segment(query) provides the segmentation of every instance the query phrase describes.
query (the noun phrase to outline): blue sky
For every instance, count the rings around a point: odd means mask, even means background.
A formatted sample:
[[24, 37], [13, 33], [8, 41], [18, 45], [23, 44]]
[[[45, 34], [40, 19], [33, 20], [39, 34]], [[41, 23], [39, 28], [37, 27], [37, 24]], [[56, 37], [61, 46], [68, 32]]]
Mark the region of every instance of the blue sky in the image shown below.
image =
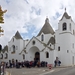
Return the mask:
[[38, 36], [37, 35], [44, 24], [45, 22], [46, 17], [50, 18], [49, 19], [49, 21], [54, 30], [56, 30], [58, 27], [58, 23], [63, 14], [65, 10], [65, 6], [67, 10], [66, 10], [69, 15], [72, 16], [72, 19], [75, 20], [75, 8], [74, 10], [75, 4], [74, 5], [75, 1], [75, 0], [0, 0], [0, 5], [1, 5], [3, 10], [7, 9], [7, 11], [4, 15], [4, 22], [5, 22], [4, 24], [0, 24], [4, 30], [4, 36], [1, 36], [0, 39], [0, 43], [4, 46], [8, 44], [8, 43], [15, 34], [17, 30], [19, 31], [24, 40], [26, 39], [30, 39], [34, 36]]

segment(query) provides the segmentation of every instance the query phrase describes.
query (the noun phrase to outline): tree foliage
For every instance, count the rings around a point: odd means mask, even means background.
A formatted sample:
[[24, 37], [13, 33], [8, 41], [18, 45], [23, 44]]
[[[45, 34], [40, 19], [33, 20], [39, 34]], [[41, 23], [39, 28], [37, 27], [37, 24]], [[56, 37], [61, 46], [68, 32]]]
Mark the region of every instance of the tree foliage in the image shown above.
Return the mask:
[[3, 16], [5, 12], [6, 14], [7, 10], [5, 10], [3, 11], [0, 5], [0, 23], [4, 23], [4, 21]]

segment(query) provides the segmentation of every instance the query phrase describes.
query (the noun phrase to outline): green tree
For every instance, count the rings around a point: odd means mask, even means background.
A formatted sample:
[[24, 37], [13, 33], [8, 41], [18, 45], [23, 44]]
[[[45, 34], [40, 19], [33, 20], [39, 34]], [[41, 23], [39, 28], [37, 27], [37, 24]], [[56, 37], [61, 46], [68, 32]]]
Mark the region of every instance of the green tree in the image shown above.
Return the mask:
[[[7, 10], [5, 10], [3, 11], [0, 5], [0, 23], [4, 23], [4, 19], [3, 16], [5, 12], [6, 14]], [[4, 31], [0, 25], [0, 36], [4, 34], [2, 34]]]
[[0, 5], [0, 23], [4, 23], [4, 21], [3, 16], [5, 12], [6, 14], [7, 10], [5, 10], [3, 11]]

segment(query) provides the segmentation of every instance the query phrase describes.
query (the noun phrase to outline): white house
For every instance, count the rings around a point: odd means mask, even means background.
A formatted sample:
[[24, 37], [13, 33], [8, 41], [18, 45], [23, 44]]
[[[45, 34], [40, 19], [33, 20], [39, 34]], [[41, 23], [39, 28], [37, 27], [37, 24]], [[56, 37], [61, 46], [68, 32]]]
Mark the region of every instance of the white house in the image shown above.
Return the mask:
[[[18, 31], [16, 33], [8, 43], [8, 56], [7, 61], [11, 60], [14, 61], [17, 59], [18, 61], [22, 61], [27, 60], [32, 61], [36, 60], [45, 61], [49, 63], [50, 64], [54, 64], [55, 59], [58, 57], [58, 58], [61, 62], [61, 66], [62, 65], [68, 66], [75, 65], [75, 24], [72, 19], [71, 16], [68, 15], [66, 11], [65, 11], [62, 17], [59, 21], [58, 25], [58, 29], [55, 31], [54, 31], [49, 22], [49, 20], [50, 19], [46, 18], [45, 23], [36, 37], [33, 36], [30, 40], [26, 39], [28, 40], [23, 40], [23, 39]], [[7, 60], [2, 59], [5, 61]], [[1, 53], [2, 55], [2, 52]]]
[[8, 46], [6, 45], [2, 51], [0, 53], [0, 63], [2, 61], [6, 61], [7, 63], [8, 59]]

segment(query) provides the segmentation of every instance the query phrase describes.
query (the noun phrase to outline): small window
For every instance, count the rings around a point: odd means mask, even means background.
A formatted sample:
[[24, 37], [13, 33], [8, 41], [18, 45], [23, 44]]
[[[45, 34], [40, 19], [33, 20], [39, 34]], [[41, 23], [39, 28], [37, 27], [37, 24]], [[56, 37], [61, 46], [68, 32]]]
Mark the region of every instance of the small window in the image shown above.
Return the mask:
[[13, 41], [14, 43], [14, 39], [13, 37]]
[[13, 44], [13, 52], [15, 52], [15, 46]]
[[60, 51], [60, 45], [58, 48], [58, 51]]
[[49, 58], [49, 54], [50, 53], [46, 52], [46, 58]]
[[70, 29], [71, 32], [71, 22], [69, 27]]
[[23, 59], [25, 59], [25, 55], [23, 53]]
[[69, 50], [67, 50], [67, 53], [69, 53]]
[[74, 29], [73, 31], [73, 36], [74, 34]]
[[3, 59], [3, 54], [1, 54], [1, 59]]
[[72, 46], [74, 50], [74, 42], [72, 45]]
[[14, 50], [10, 53], [14, 54], [15, 52], [15, 48], [16, 48], [14, 44], [12, 47], [12, 50]]
[[5, 59], [9, 58], [8, 57], [8, 54], [6, 52], [5, 56], [6, 55]]
[[32, 44], [35, 45], [35, 41], [33, 39]]
[[41, 41], [44, 41], [44, 35], [42, 33], [41, 37]]
[[62, 27], [63, 29], [61, 30], [65, 31], [63, 30], [67, 30], [67, 24], [65, 23], [64, 22]]

